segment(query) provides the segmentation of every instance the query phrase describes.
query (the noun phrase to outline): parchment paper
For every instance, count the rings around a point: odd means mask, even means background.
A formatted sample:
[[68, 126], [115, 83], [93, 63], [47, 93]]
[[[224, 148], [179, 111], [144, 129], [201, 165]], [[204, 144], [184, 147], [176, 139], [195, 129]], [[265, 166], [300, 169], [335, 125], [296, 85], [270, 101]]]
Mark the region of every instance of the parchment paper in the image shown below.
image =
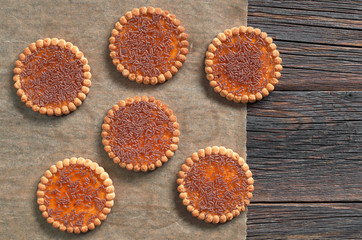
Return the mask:
[[[231, 148], [245, 157], [245, 136], [246, 106], [230, 102], [222, 98], [209, 87], [204, 72], [204, 55], [208, 45], [215, 35], [225, 29], [246, 23], [247, 0], [159, 1], [98, 1], [94, 0], [74, 1], [10, 1], [0, 0], [0, 58], [0, 112], [1, 136], [0, 183], [0, 239], [55, 239], [72, 238], [107, 239], [244, 239], [246, 235], [246, 218], [245, 213], [225, 224], [213, 225], [202, 222], [193, 217], [186, 210], [178, 196], [175, 183], [180, 166], [191, 153], [206, 146], [221, 145]], [[152, 6], [166, 9], [175, 14], [189, 34], [190, 52], [184, 65], [174, 78], [162, 85], [152, 86], [139, 85], [124, 78], [116, 70], [109, 57], [108, 39], [115, 22], [127, 11], [140, 6]], [[72, 114], [62, 117], [47, 117], [34, 112], [20, 101], [13, 86], [12, 69], [19, 53], [32, 42], [45, 37], [63, 38], [79, 47], [85, 54], [92, 69], [92, 85], [90, 93], [82, 106]], [[178, 118], [181, 132], [179, 148], [175, 155], [167, 164], [151, 173], [136, 173], [127, 171], [114, 164], [103, 149], [100, 136], [103, 119], [108, 109], [119, 100], [143, 94], [155, 97], [168, 104]], [[112, 211], [105, 222], [93, 231], [79, 235], [64, 233], [55, 229], [43, 219], [36, 203], [35, 195], [39, 179], [50, 166], [60, 160], [73, 156], [79, 156], [97, 161], [110, 175], [116, 189], [116, 200]]]

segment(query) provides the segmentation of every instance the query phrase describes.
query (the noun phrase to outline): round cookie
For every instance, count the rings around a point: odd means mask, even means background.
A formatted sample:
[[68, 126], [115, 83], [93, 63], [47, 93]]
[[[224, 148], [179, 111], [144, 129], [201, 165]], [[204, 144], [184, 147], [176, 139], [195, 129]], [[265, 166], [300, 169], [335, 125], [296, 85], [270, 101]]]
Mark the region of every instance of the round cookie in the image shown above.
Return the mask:
[[42, 114], [61, 116], [76, 110], [82, 103], [88, 94], [91, 83], [91, 78], [90, 67], [87, 60], [79, 49], [71, 43], [62, 39], [52, 38], [45, 38], [32, 43], [19, 55], [19, 59], [15, 62], [14, 75], [13, 79], [15, 82], [14, 86], [17, 90], [17, 94], [21, 97], [21, 101], [33, 110]]
[[45, 172], [38, 185], [37, 198], [37, 202], [44, 218], [47, 218], [47, 222], [53, 225], [54, 228], [58, 228], [62, 231], [72, 232], [76, 233], [85, 232], [92, 230], [97, 226], [101, 224], [101, 221], [105, 220], [111, 209], [115, 195], [112, 181], [102, 167], [88, 159], [72, 157], [58, 162]]
[[224, 33], [220, 33], [213, 39], [206, 52], [205, 69], [210, 85], [217, 93], [231, 101], [245, 103], [249, 102], [252, 103], [265, 97], [271, 92], [281, 76], [280, 72], [282, 71], [281, 59], [272, 38], [268, 37], [266, 33], [254, 28], [241, 26], [240, 28], [225, 29]]
[[145, 172], [149, 170], [153, 170], [157, 167], [161, 167], [169, 158], [173, 156], [178, 147], [179, 138], [180, 132], [176, 117], [171, 109], [160, 101], [152, 97], [142, 96], [143, 97], [136, 96], [133, 98], [127, 98], [125, 101], [121, 100], [118, 104], [113, 106], [104, 119], [104, 123], [102, 126], [102, 142], [106, 151], [115, 163], [128, 170], [141, 171]]
[[182, 166], [178, 174], [179, 178], [177, 179], [179, 195], [187, 209], [195, 217], [209, 223], [213, 222], [214, 224], [223, 223], [239, 215], [241, 211], [245, 211], [245, 206], [249, 205], [253, 190], [254, 190], [252, 174], [244, 160], [230, 149], [214, 146], [201, 149], [191, 155]]
[[128, 12], [116, 23], [109, 39], [110, 56], [113, 60], [113, 63], [122, 74], [130, 80], [139, 83], [150, 84], [154, 85], [158, 83], [162, 83], [172, 78], [182, 66], [188, 52], [187, 48], [189, 44], [187, 40], [188, 35], [184, 31], [184, 27], [180, 26], [180, 21], [172, 14], [159, 8], [147, 7], [141, 7]]

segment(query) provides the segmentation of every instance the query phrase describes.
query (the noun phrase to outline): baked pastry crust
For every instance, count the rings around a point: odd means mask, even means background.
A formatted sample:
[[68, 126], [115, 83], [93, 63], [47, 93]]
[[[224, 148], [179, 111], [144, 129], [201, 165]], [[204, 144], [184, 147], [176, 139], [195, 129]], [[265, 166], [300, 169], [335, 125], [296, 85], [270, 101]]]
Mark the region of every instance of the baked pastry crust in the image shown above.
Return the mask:
[[[225, 147], [212, 146], [214, 147], [206, 147], [205, 149], [201, 149], [191, 155], [191, 157], [187, 158], [185, 162], [181, 167], [181, 171], [178, 172], [178, 177], [177, 181], [178, 187], [178, 191], [180, 192], [179, 197], [183, 200], [183, 204], [186, 206], [188, 211], [192, 213], [192, 215], [200, 220], [204, 220], [205, 222], [217, 224], [218, 223], [223, 223], [232, 219], [240, 214], [240, 212], [245, 211], [245, 206], [248, 206], [252, 197], [252, 193], [254, 190], [252, 174], [249, 168], [244, 159], [230, 149], [226, 149]], [[191, 202], [196, 200], [195, 199], [190, 201], [190, 197], [188, 194], [188, 190], [186, 183], [186, 179], [189, 173], [193, 166], [197, 168], [200, 165], [194, 165], [200, 162], [200, 159], [203, 160], [208, 157], [213, 155], [220, 156], [224, 156], [236, 163], [235, 166], [240, 166], [244, 173], [245, 182], [242, 184], [245, 184], [245, 196], [241, 195], [240, 196], [242, 199], [241, 204], [237, 205], [232, 209], [228, 209], [221, 214], [215, 213], [211, 213], [209, 209], [200, 211], [200, 209]], [[213, 171], [207, 174], [212, 174], [212, 177], [217, 177], [213, 169]], [[225, 199], [217, 199], [220, 200], [225, 202]], [[230, 179], [230, 175], [226, 178]], [[213, 186], [212, 190], [215, 191], [214, 188]], [[199, 198], [200, 194], [196, 196]], [[206, 172], [210, 169], [207, 169]]]
[[[52, 224], [54, 228], [58, 228], [62, 231], [66, 231], [70, 233], [74, 232], [75, 233], [86, 232], [93, 229], [101, 224], [101, 221], [105, 220], [107, 216], [110, 212], [113, 205], [115, 196], [113, 183], [108, 174], [95, 162], [88, 159], [72, 157], [72, 158], [57, 162], [56, 164], [51, 166], [50, 169], [45, 172], [43, 177], [41, 177], [37, 192], [37, 202], [44, 218], [46, 218], [48, 223]], [[65, 218], [68, 217], [67, 213], [58, 219], [54, 218], [55, 213], [51, 214], [50, 211], [46, 205], [52, 204], [48, 196], [50, 187], [56, 185], [60, 181], [60, 177], [56, 173], [65, 168], [71, 168], [69, 167], [77, 168], [76, 167], [90, 170], [95, 178], [91, 179], [85, 180], [88, 185], [96, 186], [97, 185], [102, 186], [105, 197], [104, 199], [96, 199], [103, 201], [102, 210], [98, 212], [97, 216], [93, 216], [93, 220], [86, 224], [83, 223], [81, 227], [77, 226], [70, 226], [71, 220]], [[81, 193], [81, 197], [76, 194], [76, 198], [72, 197], [71, 200], [81, 201], [82, 202], [81, 206], [87, 205], [82, 201], [88, 197]], [[86, 189], [89, 194], [94, 195], [94, 193], [99, 194], [99, 189], [94, 192], [89, 193], [89, 189]], [[71, 195], [68, 185], [65, 194]], [[62, 189], [54, 189], [60, 194]], [[78, 214], [86, 213], [86, 208], [83, 212]], [[97, 182], [88, 183], [92, 180], [95, 181]], [[74, 185], [77, 181], [71, 183]], [[75, 203], [74, 207], [79, 205]], [[68, 221], [68, 224], [67, 224], [63, 221]], [[84, 214], [81, 218], [84, 219]], [[93, 201], [92, 204], [96, 204]], [[72, 215], [71, 211], [69, 215]], [[69, 185], [69, 182], [66, 183]], [[84, 178], [80, 181], [84, 180]]]
[[[159, 83], [163, 83], [172, 78], [182, 66], [188, 52], [187, 48], [189, 44], [187, 40], [188, 35], [184, 31], [184, 27], [181, 26], [179, 21], [176, 16], [166, 11], [159, 8], [147, 7], [142, 7], [140, 8], [136, 8], [131, 11], [129, 11], [116, 23], [109, 39], [109, 50], [111, 51], [110, 56], [113, 60], [113, 64], [116, 66], [118, 71], [121, 72], [124, 77], [128, 77], [129, 80], [139, 83], [155, 85]], [[132, 70], [132, 65], [128, 60], [124, 60], [120, 56], [119, 42], [123, 41], [119, 39], [125, 34], [125, 29], [129, 29], [128, 22], [135, 18], [152, 18], [155, 16], [163, 21], [158, 20], [164, 31], [175, 31], [173, 39], [167, 39], [172, 42], [171, 44], [175, 45], [177, 40], [177, 44], [178, 50], [176, 55], [167, 57], [167, 61], [163, 62], [170, 63], [167, 69], [158, 69], [161, 66], [154, 66], [152, 69], [157, 69], [157, 74], [149, 75], [142, 74], [143, 70], [137, 69]], [[144, 44], [141, 46], [136, 46], [137, 50], [142, 52], [143, 56], [147, 58], [148, 52], [159, 51], [158, 53], [164, 53], [169, 54], [166, 45], [170, 46], [169, 43], [160, 44], [160, 40], [156, 39], [156, 45], [153, 45], [153, 49], [150, 49]], [[133, 49], [124, 49], [121, 51], [125, 51], [124, 55], [127, 57]], [[147, 61], [142, 60], [144, 63], [139, 66], [143, 66], [153, 61], [148, 59]], [[138, 56], [134, 59], [136, 63], [141, 61], [141, 56]], [[139, 31], [138, 26], [131, 26], [134, 27], [133, 32]], [[166, 28], [164, 26], [167, 22], [173, 26]], [[132, 55], [136, 55], [140, 52], [132, 52]], [[152, 56], [158, 56], [158, 54], [151, 53]], [[135, 40], [130, 41], [133, 43], [138, 42]], [[154, 49], [162, 49], [162, 51], [154, 50]], [[139, 50], [140, 47], [145, 49]], [[168, 30], [173, 28], [175, 30]]]
[[[31, 43], [19, 56], [19, 57], [15, 64], [13, 80], [16, 81], [14, 85], [17, 90], [17, 95], [21, 96], [21, 101], [23, 102], [34, 111], [42, 114], [46, 114], [50, 116], [54, 115], [59, 116], [68, 114], [71, 112], [76, 110], [82, 103], [85, 99], [87, 94], [88, 94], [91, 83], [90, 79], [91, 79], [90, 67], [87, 60], [79, 49], [71, 43], [67, 42], [63, 39], [52, 38], [38, 39], [35, 43]], [[78, 60], [81, 67], [81, 72], [79, 77], [83, 79], [75, 97], [71, 100], [47, 103], [40, 106], [33, 102], [37, 99], [32, 99], [22, 85], [24, 79], [22, 75], [28, 63], [23, 62], [32, 57], [40, 50], [48, 48], [49, 47], [58, 47], [58, 50], [63, 49], [62, 51], [69, 53], [68, 57], [75, 58], [71, 61]], [[36, 73], [41, 75], [44, 70], [51, 75], [47, 69], [42, 68]], [[27, 76], [27, 83], [30, 77], [33, 82], [34, 80], [34, 76]], [[39, 95], [44, 93], [38, 90], [37, 90]], [[62, 63], [52, 65], [54, 66], [61, 65]], [[51, 96], [50, 92], [45, 98]], [[59, 84], [57, 87], [62, 88]], [[80, 73], [72, 73], [76, 75]], [[58, 75], [55, 79], [59, 77]]]
[[[158, 100], [153, 97], [141, 96], [143, 97], [135, 96], [135, 97], [120, 101], [109, 110], [102, 126], [102, 141], [105, 151], [108, 153], [109, 157], [113, 159], [114, 163], [119, 165], [119, 166], [128, 170], [132, 170], [136, 172], [142, 171], [144, 172], [156, 170], [156, 167], [161, 167], [165, 163], [173, 156], [178, 147], [180, 133], [179, 129], [179, 125], [176, 117], [171, 109], [169, 109], [167, 105]], [[113, 122], [112, 118], [116, 115], [114, 114], [121, 109], [125, 109], [130, 108], [133, 104], [137, 104], [141, 102], [144, 102], [157, 108], [157, 110], [162, 111], [167, 118], [170, 125], [172, 125], [172, 131], [170, 131], [169, 142], [169, 147], [159, 152], [160, 156], [152, 162], [145, 160], [146, 164], [141, 164], [138, 160], [138, 158], [133, 156], [129, 157], [128, 155], [121, 157], [123, 156], [118, 155], [114, 148], [112, 148], [112, 141], [117, 142], [111, 139]], [[144, 141], [143, 145], [147, 140], [146, 136], [142, 136], [137, 139], [139, 146], [141, 141]], [[160, 136], [156, 133], [150, 139], [153, 141], [154, 137], [157, 136], [162, 138], [167, 135]], [[146, 152], [141, 154], [147, 159], [148, 155]], [[146, 123], [150, 123], [149, 119], [144, 119]], [[136, 152], [140, 149], [133, 149], [131, 150]], [[154, 142], [151, 141], [152, 147], [154, 147]], [[123, 148], [122, 151], [128, 153]], [[143, 132], [148, 129], [142, 129]], [[140, 128], [144, 128], [143, 124]], [[144, 132], [140, 134], [147, 134]]]
[[[208, 51], [206, 52], [205, 71], [211, 87], [218, 93], [230, 101], [246, 103], [248, 102], [252, 103], [265, 97], [271, 92], [281, 76], [282, 64], [282, 60], [279, 56], [279, 51], [277, 50], [272, 38], [268, 37], [266, 33], [256, 28], [242, 26], [239, 28], [226, 29], [223, 33], [219, 33], [208, 47]], [[230, 74], [227, 76], [223, 75]]]

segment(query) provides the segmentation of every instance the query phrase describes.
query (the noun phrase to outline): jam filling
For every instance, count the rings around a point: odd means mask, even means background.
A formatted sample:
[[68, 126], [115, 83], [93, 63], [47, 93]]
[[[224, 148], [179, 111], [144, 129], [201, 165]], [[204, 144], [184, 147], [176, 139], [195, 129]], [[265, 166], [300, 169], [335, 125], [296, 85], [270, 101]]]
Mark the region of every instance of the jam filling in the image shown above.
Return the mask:
[[156, 13], [150, 14], [145, 15], [134, 16], [124, 25], [119, 35], [115, 36], [116, 55], [115, 59], [119, 59], [121, 64], [132, 73], [135, 73], [141, 76], [156, 77], [170, 70], [171, 67], [175, 64], [177, 56], [180, 54], [181, 44], [178, 38], [179, 32], [178, 27], [169, 18]]
[[72, 165], [58, 169], [57, 173], [53, 174], [46, 186], [44, 197], [44, 204], [50, 217], [67, 227], [80, 227], [93, 223], [105, 206], [106, 202], [106, 190], [100, 178], [88, 167], [76, 165]]
[[269, 82], [272, 77], [273, 71], [275, 64], [272, 59], [271, 52], [267, 50], [267, 45], [263, 39], [253, 33], [245, 35], [227, 36], [226, 41], [219, 46], [218, 45], [213, 61], [215, 63], [211, 66], [214, 72], [215, 80], [220, 88], [234, 94], [236, 96], [240, 96], [250, 94], [254, 94], [261, 91]]
[[191, 166], [184, 180], [188, 200], [190, 200], [190, 205], [199, 210], [200, 214], [203, 210], [206, 214], [213, 214], [222, 215], [237, 209], [237, 206], [243, 206], [243, 199], [247, 199], [248, 185], [245, 173], [237, 162], [227, 156], [215, 155], [208, 155], [200, 159]]
[[29, 100], [40, 107], [60, 107], [74, 101], [81, 89], [84, 78], [83, 73], [83, 64], [71, 51], [61, 47], [52, 45], [38, 49], [27, 56], [22, 62], [24, 66], [20, 75], [21, 86]]
[[155, 162], [161, 158], [170, 147], [174, 129], [173, 124], [165, 112], [157, 106], [148, 102], [141, 101], [139, 102], [135, 102], [128, 106], [122, 107], [118, 110], [114, 112], [114, 116], [107, 115], [111, 120], [109, 134], [105, 137], [110, 143], [112, 150], [119, 159], [126, 164], [141, 165], [148, 165]]

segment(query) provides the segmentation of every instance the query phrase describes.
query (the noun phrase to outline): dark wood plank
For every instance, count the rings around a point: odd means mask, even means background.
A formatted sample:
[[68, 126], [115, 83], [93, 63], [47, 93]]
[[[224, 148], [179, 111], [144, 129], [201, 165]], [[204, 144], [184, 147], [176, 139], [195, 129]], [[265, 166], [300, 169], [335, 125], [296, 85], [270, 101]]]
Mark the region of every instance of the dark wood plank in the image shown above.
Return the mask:
[[350, 203], [348, 204], [290, 204], [286, 205], [278, 204], [252, 204], [248, 209], [248, 220], [247, 224], [248, 228], [248, 239], [360, 239], [362, 235], [361, 225], [362, 219], [362, 203]]
[[[362, 26], [362, 19], [361, 14], [362, 10], [361, 3], [358, 4], [353, 1], [346, 1], [335, 3], [320, 1], [253, 1], [249, 1], [249, 14], [254, 17], [269, 17], [269, 14], [275, 15], [274, 18], [282, 22], [287, 22], [287, 18], [291, 18], [289, 24], [300, 25], [300, 24], [324, 27], [340, 28], [360, 30]], [[349, 8], [344, 8], [346, 2], [349, 6]]]
[[332, 2], [318, 1], [270, 1], [249, 1], [248, 16], [248, 24], [252, 26], [258, 27], [269, 33], [277, 39], [282, 40], [313, 43], [320, 43], [336, 45], [351, 46], [355, 46], [362, 47], [362, 20], [361, 16], [362, 10], [362, 4], [355, 1]]
[[315, 201], [362, 201], [362, 195], [362, 137], [362, 92], [274, 92], [262, 101], [248, 106], [247, 137], [248, 161], [255, 177], [255, 201], [284, 201], [288, 202]]
[[260, 28], [274, 38], [283, 59], [283, 66], [282, 77], [276, 89], [280, 90], [299, 91], [354, 91], [362, 90], [362, 3], [355, 1], [328, 1], [328, 3], [321, 1], [257, 1], [251, 0], [249, 4], [248, 15], [248, 25]]
[[325, 91], [355, 91], [362, 90], [362, 48], [345, 47], [311, 44], [288, 42], [278, 42], [278, 47], [282, 54], [283, 62], [283, 66], [282, 77], [276, 87], [279, 90], [294, 91], [292, 90]]
[[262, 7], [272, 12], [274, 8], [283, 10], [288, 9], [299, 11], [304, 11], [306, 15], [310, 12], [316, 12], [320, 16], [331, 17], [331, 13], [333, 13], [333, 18], [340, 19], [351, 19], [360, 20], [362, 19], [361, 15], [362, 7], [360, 0], [347, 0], [343, 1], [335, 0], [305, 0], [301, 1], [291, 0], [287, 1], [283, 0], [249, 0], [249, 11], [251, 10], [250, 7], [256, 7], [254, 6]]
[[[247, 126], [248, 138], [248, 162], [253, 171], [256, 187], [253, 204], [248, 208], [248, 239], [360, 239], [362, 235], [361, 227], [362, 217], [362, 141], [362, 92], [355, 92], [362, 90], [362, 1], [300, 1], [266, 0], [261, 1], [249, 0], [248, 25], [262, 29], [274, 38], [283, 59], [283, 72], [276, 92], [261, 102], [249, 105]], [[353, 92], [329, 92], [331, 91], [355, 91]]]

